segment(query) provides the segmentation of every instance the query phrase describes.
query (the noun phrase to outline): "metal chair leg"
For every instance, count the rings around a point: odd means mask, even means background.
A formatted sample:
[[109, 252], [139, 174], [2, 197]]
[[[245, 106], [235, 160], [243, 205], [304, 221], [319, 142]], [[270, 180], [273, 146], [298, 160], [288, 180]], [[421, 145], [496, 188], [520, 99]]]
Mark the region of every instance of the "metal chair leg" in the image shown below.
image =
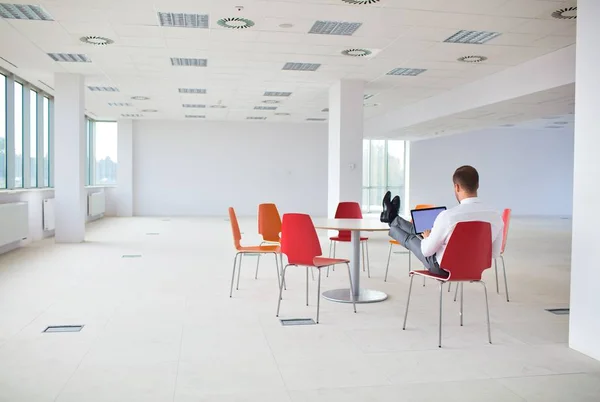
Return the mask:
[[262, 254], [258, 254], [257, 261], [256, 269], [255, 274], [255, 281], [257, 278], [259, 266], [261, 255]]
[[275, 257], [275, 261], [277, 274], [278, 283], [278, 287], [280, 287], [281, 281], [278, 257], [277, 253], [273, 253], [274, 257]]
[[[464, 291], [464, 284], [462, 281], [460, 284], [460, 293], [461, 293], [460, 298], [460, 326], [463, 326], [463, 309]], [[457, 284], [457, 290], [459, 285], [459, 284]]]
[[458, 291], [458, 283], [457, 286], [455, 290], [454, 301], [455, 302], [457, 301]]
[[280, 306], [282, 298], [283, 285], [285, 278], [285, 274], [286, 270], [289, 265], [286, 265], [283, 269], [282, 281], [280, 285], [280, 289], [279, 293], [278, 304], [277, 308], [276, 317], [278, 317], [279, 316]]
[[349, 277], [350, 287], [351, 300], [352, 300], [354, 310], [355, 314], [357, 312], [356, 309], [355, 297], [353, 293], [353, 286], [351, 273], [350, 268], [350, 266], [347, 262], [347, 268]]
[[234, 260], [233, 265], [232, 277], [230, 287], [230, 298], [232, 297], [233, 285], [235, 277], [236, 266], [239, 254], [238, 252], [235, 256]]
[[[329, 252], [328, 257], [331, 258], [332, 258], [332, 249], [334, 242], [331, 240], [330, 239]], [[327, 269], [327, 273], [326, 276], [329, 277], [330, 268], [328, 265]], [[314, 279], [314, 273], [313, 275], [313, 281]]]
[[316, 321], [317, 325], [319, 323], [320, 303], [321, 295], [320, 291], [321, 283], [321, 269], [319, 269], [318, 276], [318, 280], [317, 299], [317, 317]]
[[426, 285], [426, 278], [427, 277], [423, 276], [423, 287], [427, 286]]
[[241, 271], [241, 266], [243, 255], [244, 254], [240, 254], [240, 256], [238, 264], [238, 274], [237, 279], [236, 290], [239, 290], [240, 275]]
[[406, 325], [407, 317], [410, 301], [414, 276], [415, 275], [411, 275], [411, 278], [409, 288], [408, 297], [405, 312], [405, 314], [403, 326], [403, 330], [407, 329], [406, 328]]
[[487, 319], [488, 337], [489, 343], [492, 344], [491, 333], [490, 317], [489, 313], [489, 309], [488, 296], [486, 284], [482, 281], [478, 281], [484, 286], [484, 290], [486, 305], [486, 315]]
[[438, 343], [438, 347], [441, 348], [442, 330], [442, 313], [443, 289], [444, 282], [440, 282], [440, 299], [439, 324], [439, 332]]
[[370, 269], [369, 251], [368, 241], [365, 241], [366, 257], [367, 268], [368, 278], [371, 278]]
[[497, 294], [499, 294], [499, 288], [498, 273], [497, 264], [497, 260], [498, 259], [494, 258], [494, 264], [495, 276], [496, 282]]
[[310, 305], [309, 304], [309, 299], [308, 301], [309, 293], [309, 267], [306, 267], [306, 306]]
[[[391, 258], [392, 248], [392, 243], [390, 243], [389, 248], [388, 258], [387, 262], [385, 275], [384, 280], [384, 282], [387, 282], [388, 272]], [[409, 257], [410, 259], [410, 255], [409, 253]]]
[[314, 273], [314, 268], [311, 268], [310, 270], [312, 279], [314, 282], [315, 278]]
[[507, 279], [505, 265], [505, 263], [503, 255], [500, 256], [500, 257], [502, 261], [503, 269], [504, 280], [505, 284], [506, 298], [507, 302], [509, 302], [509, 295]]
[[365, 242], [360, 242], [361, 244], [361, 249], [362, 265], [362, 269], [364, 273], [366, 269], [365, 254]]
[[409, 250], [408, 254], [409, 266], [409, 274], [412, 270], [412, 258], [411, 256], [412, 254]]

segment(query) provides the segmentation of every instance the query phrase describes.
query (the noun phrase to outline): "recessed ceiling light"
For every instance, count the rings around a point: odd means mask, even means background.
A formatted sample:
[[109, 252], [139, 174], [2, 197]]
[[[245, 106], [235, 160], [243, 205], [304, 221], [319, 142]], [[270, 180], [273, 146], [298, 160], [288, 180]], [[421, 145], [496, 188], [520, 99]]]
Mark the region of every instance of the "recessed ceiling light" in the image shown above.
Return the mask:
[[516, 125], [514, 124], [508, 123], [510, 124], [504, 124], [499, 127], [513, 127]]
[[118, 107], [129, 107], [134, 106], [130, 103], [118, 102], [109, 102], [108, 104], [109, 106]]
[[483, 56], [474, 55], [470, 55], [468, 56], [464, 56], [457, 59], [458, 61], [468, 63], [478, 63], [487, 60], [487, 57]]
[[228, 18], [223, 18], [217, 21], [218, 25], [226, 28], [235, 29], [246, 29], [251, 27], [255, 25], [255, 23], [248, 19], [239, 17], [226, 17]]
[[379, 105], [379, 103], [366, 103], [365, 102], [364, 107], [378, 107]]
[[158, 16], [159, 20], [161, 26], [170, 27], [200, 28], [204, 28], [205, 29], [209, 27], [209, 15], [199, 14], [176, 13], [164, 12], [158, 12]]
[[61, 62], [69, 62], [90, 63], [91, 59], [87, 55], [83, 54], [78, 54], [58, 53], [47, 53], [54, 61]]
[[173, 58], [170, 58], [172, 66], [199, 67], [206, 67], [207, 65], [207, 59], [189, 58], [185, 58], [171, 57]]
[[137, 100], [141, 101], [148, 100], [151, 98], [144, 96], [134, 96], [130, 98], [133, 100]]
[[335, 35], [340, 35], [349, 36], [356, 32], [357, 29], [361, 27], [362, 23], [352, 22], [326, 21], [319, 20], [315, 22], [311, 28], [308, 33], [312, 34]]
[[554, 129], [563, 128], [563, 126], [561, 126], [555, 125], [552, 125], [544, 127], [547, 128]]
[[444, 42], [451, 43], [474, 44], [483, 44], [502, 34], [497, 32], [483, 31], [476, 31], [460, 30], [445, 40]]
[[265, 100], [261, 102], [264, 102], [262, 103], [269, 104], [278, 104], [282, 102], [278, 100]]
[[559, 125], [566, 125], [570, 123], [566, 121], [565, 121], [556, 121], [552, 124]]
[[80, 38], [81, 42], [97, 46], [105, 46], [113, 43], [115, 42], [111, 39], [107, 38], [98, 36], [85, 36]]
[[324, 108], [323, 110], [322, 108], [322, 112], [329, 112], [329, 108]]
[[187, 115], [186, 113], [185, 117], [188, 118], [204, 118], [207, 116], [203, 115]]
[[574, 7], [570, 7], [559, 9], [555, 11], [551, 14], [552, 17], [558, 19], [576, 19], [577, 17], [577, 8], [575, 5]]
[[283, 23], [279, 25], [280, 28], [287, 29], [292, 28], [294, 25], [290, 23]]
[[266, 91], [265, 93], [264, 91], [264, 96], [279, 97], [287, 97], [291, 96], [292, 92], [284, 92], [270, 91]]
[[364, 5], [375, 4], [380, 2], [380, 0], [342, 0], [342, 2], [354, 5]]
[[249, 120], [266, 120], [266, 117], [252, 116], [250, 116], [245, 119]]
[[310, 121], [321, 122], [328, 120], [325, 118], [307, 118], [306, 121]]
[[159, 111], [155, 109], [154, 109], [142, 109], [141, 112], [148, 113], [155, 113]]
[[182, 104], [182, 107], [187, 108], [204, 108], [207, 106], [203, 104]]
[[115, 87], [101, 86], [88, 86], [88, 90], [96, 92], [96, 91], [103, 92], [119, 92], [119, 89]]
[[256, 106], [255, 105], [254, 110], [276, 110], [277, 108], [277, 106]]
[[31, 20], [54, 21], [54, 20], [41, 6], [37, 5], [14, 4], [10, 4], [0, 3], [0, 16], [7, 19]]
[[275, 113], [275, 115], [280, 116], [289, 116], [292, 114], [288, 113], [280, 112], [279, 113]]
[[562, 116], [545, 116], [547, 117], [542, 117], [542, 119], [551, 120], [555, 120], [560, 118]]
[[416, 76], [428, 70], [424, 69], [404, 68], [403, 68], [396, 68], [387, 73], [387, 75], [406, 76]]
[[296, 71], [316, 71], [321, 65], [322, 64], [310, 63], [303, 63], [287, 62], [282, 69], [283, 70]]
[[143, 115], [141, 114], [121, 114], [122, 117], [132, 118], [136, 118], [143, 117]]
[[206, 94], [206, 89], [200, 88], [180, 88], [178, 89], [179, 93], [190, 94]]
[[341, 54], [346, 56], [357, 57], [363, 57], [371, 55], [372, 53], [370, 50], [357, 48], [353, 48], [351, 49], [347, 49], [342, 51]]
[[223, 105], [211, 105], [210, 108], [219, 109], [223, 109], [227, 108], [227, 106]]

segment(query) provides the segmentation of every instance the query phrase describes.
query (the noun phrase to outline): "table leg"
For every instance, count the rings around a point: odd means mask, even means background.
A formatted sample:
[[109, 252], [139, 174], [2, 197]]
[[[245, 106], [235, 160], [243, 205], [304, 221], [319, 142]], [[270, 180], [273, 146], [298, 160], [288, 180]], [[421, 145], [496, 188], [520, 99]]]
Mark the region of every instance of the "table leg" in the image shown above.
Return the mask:
[[360, 263], [361, 259], [360, 236], [360, 231], [351, 231], [352, 258], [350, 263], [351, 267], [351, 274], [353, 287], [352, 291], [357, 301], [358, 300], [360, 285]]

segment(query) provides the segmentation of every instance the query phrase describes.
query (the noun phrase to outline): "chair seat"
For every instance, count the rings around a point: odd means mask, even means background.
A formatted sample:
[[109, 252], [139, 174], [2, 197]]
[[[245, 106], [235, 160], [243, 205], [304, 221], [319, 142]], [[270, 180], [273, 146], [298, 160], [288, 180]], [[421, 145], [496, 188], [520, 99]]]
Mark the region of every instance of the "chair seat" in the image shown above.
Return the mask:
[[389, 241], [390, 244], [399, 245], [401, 244], [396, 240], [392, 239], [391, 239]]
[[316, 257], [313, 259], [313, 263], [315, 267], [320, 268], [338, 264], [342, 264], [349, 263], [349, 259], [326, 258], [328, 257]]
[[[351, 238], [342, 237], [337, 236], [331, 237], [330, 238], [331, 241], [346, 242], [350, 242], [351, 240]], [[360, 241], [366, 241], [370, 239], [367, 237], [360, 237]]]
[[445, 281], [449, 281], [450, 278], [435, 274], [430, 273], [428, 270], [415, 270], [410, 272], [410, 275], [416, 275], [428, 277], [439, 280]]
[[266, 246], [242, 246], [238, 248], [237, 249], [238, 252], [245, 253], [280, 253], [280, 246], [276, 245], [268, 245]]

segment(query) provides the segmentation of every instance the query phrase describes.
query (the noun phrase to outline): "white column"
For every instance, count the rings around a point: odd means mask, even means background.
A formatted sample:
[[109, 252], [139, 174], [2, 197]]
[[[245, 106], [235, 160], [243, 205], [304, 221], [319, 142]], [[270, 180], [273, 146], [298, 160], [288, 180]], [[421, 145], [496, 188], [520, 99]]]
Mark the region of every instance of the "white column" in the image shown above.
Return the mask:
[[118, 120], [118, 143], [117, 158], [118, 162], [117, 173], [117, 187], [116, 191], [117, 199], [117, 216], [122, 217], [129, 217], [133, 216], [133, 120]]
[[353, 201], [362, 203], [362, 159], [363, 137], [363, 114], [364, 82], [360, 81], [343, 80], [336, 83], [331, 87], [329, 95], [329, 144], [328, 167], [328, 216], [333, 219], [339, 201]]
[[84, 77], [78, 74], [56, 73], [55, 78], [54, 135], [55, 135], [53, 151], [54, 156], [55, 214], [55, 237], [57, 242], [64, 243], [76, 243], [84, 241], [86, 216], [85, 165], [85, 145], [86, 139], [85, 122]]
[[570, 347], [594, 358], [600, 360], [600, 294], [598, 290], [600, 283], [600, 268], [598, 264], [598, 235], [600, 228], [600, 214], [598, 210], [598, 200], [600, 196], [600, 162], [597, 153], [600, 148], [600, 137], [598, 133], [597, 109], [600, 102], [600, 81], [598, 77], [598, 66], [600, 66], [600, 53], [597, 46], [600, 35], [600, 0], [579, 0], [577, 24], [575, 128], [574, 161], [574, 175], [572, 241], [570, 322], [569, 341]]

